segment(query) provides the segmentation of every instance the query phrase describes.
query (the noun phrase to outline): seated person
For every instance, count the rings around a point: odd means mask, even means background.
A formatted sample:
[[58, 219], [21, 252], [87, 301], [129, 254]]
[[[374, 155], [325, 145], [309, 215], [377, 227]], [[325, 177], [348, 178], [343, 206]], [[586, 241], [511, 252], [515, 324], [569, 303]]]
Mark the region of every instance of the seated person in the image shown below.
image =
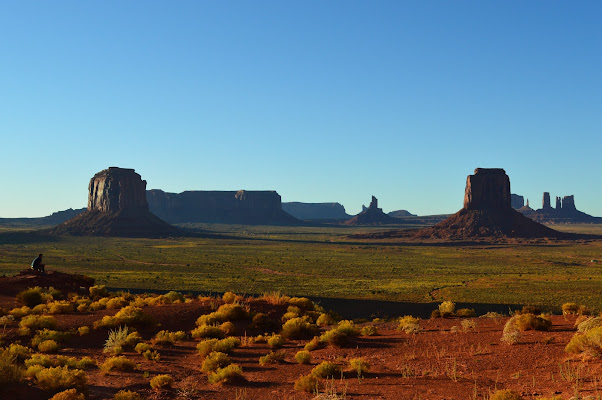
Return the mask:
[[33, 261], [31, 265], [31, 269], [37, 272], [44, 273], [44, 269], [45, 265], [42, 262], [42, 254], [39, 254]]

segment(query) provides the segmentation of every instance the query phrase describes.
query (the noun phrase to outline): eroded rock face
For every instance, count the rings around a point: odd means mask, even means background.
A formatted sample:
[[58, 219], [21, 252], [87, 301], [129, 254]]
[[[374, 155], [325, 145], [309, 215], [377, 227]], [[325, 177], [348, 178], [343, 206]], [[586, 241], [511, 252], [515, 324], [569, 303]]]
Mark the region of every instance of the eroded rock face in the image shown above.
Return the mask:
[[136, 173], [134, 169], [127, 169], [115, 167], [111, 167], [94, 175], [89, 184], [88, 211], [115, 212], [123, 211], [134, 212], [144, 212], [148, 211], [148, 206], [146, 198], [146, 181], [142, 180], [140, 175]]
[[511, 204], [512, 208], [517, 209], [518, 209], [524, 206], [524, 197], [520, 195], [515, 194], [511, 194]]
[[330, 220], [345, 219], [352, 217], [346, 213], [344, 206], [339, 203], [313, 203], [291, 202], [287, 203], [282, 203], [282, 209], [294, 217], [303, 220], [332, 219]]
[[562, 207], [561, 207], [563, 211], [575, 211], [576, 209], [575, 203], [574, 200], [574, 195], [570, 195], [568, 196], [564, 196], [562, 200]]
[[472, 210], [485, 209], [507, 209], [511, 208], [511, 202], [510, 183], [509, 178], [503, 169], [495, 168], [476, 168], [474, 175], [468, 175], [465, 191], [464, 204], [464, 209]]
[[549, 192], [544, 192], [543, 195], [542, 205], [542, 209], [551, 209], [551, 205], [550, 194]]

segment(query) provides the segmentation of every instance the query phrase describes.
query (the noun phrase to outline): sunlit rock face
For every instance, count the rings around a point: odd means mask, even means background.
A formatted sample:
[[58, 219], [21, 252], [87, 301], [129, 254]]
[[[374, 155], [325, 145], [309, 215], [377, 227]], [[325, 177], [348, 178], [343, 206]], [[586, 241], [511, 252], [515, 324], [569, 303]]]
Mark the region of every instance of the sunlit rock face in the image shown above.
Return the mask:
[[510, 181], [504, 170], [499, 168], [476, 168], [474, 174], [467, 177], [464, 200], [464, 209], [472, 210], [487, 209], [497, 209], [501, 210], [511, 208], [511, 204]]
[[136, 173], [134, 169], [127, 169], [115, 167], [111, 167], [97, 173], [91, 178], [88, 189], [89, 193], [88, 198], [88, 211], [115, 212], [123, 211], [134, 212], [148, 212], [148, 207], [146, 196], [146, 181], [142, 180], [140, 175]]

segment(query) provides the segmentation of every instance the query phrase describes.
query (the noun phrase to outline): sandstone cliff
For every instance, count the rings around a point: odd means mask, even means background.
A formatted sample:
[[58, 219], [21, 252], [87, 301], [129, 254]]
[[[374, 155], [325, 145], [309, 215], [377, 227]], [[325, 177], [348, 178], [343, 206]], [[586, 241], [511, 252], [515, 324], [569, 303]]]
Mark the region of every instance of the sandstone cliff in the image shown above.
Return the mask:
[[511, 194], [511, 204], [512, 208], [517, 209], [523, 208], [525, 204], [524, 201], [524, 197], [520, 195], [516, 194]]
[[146, 182], [132, 169], [126, 169], [111, 167], [94, 175], [90, 181], [88, 188], [88, 206], [87, 210], [71, 219], [47, 231], [52, 234], [61, 234], [91, 236], [153, 237], [181, 235], [182, 231], [170, 225], [149, 212], [145, 194]]
[[178, 194], [165, 192], [161, 190], [154, 189], [146, 192], [146, 198], [148, 202], [150, 211], [161, 218], [171, 223], [215, 223], [238, 224], [271, 225], [278, 225], [299, 224], [298, 220], [282, 210], [280, 195], [275, 191], [186, 191]]
[[344, 206], [339, 203], [314, 203], [292, 202], [282, 203], [282, 209], [289, 214], [296, 218], [303, 220], [344, 220], [352, 217], [346, 213]]
[[573, 195], [561, 197], [557, 196], [555, 200], [556, 207], [552, 208], [550, 204], [550, 193], [544, 192], [542, 204], [542, 208], [537, 210], [527, 209], [523, 208], [519, 209], [522, 214], [538, 222], [544, 223], [557, 224], [588, 223], [602, 223], [602, 218], [592, 216], [578, 210], [575, 205], [575, 200]]

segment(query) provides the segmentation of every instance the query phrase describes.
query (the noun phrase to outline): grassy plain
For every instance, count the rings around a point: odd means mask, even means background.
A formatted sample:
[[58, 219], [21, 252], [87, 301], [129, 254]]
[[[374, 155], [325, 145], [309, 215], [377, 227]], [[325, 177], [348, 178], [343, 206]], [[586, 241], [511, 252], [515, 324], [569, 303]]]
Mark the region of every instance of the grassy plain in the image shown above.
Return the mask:
[[[449, 299], [457, 302], [513, 304], [535, 304], [558, 307], [564, 302], [578, 302], [602, 311], [602, 241], [513, 244], [402, 243], [349, 239], [348, 234], [384, 229], [349, 227], [275, 227], [219, 225], [196, 226], [221, 234], [222, 238], [141, 239], [71, 237], [53, 238], [30, 236], [20, 231], [4, 230], [0, 232], [0, 273], [11, 275], [26, 267], [39, 252], [44, 253], [47, 268], [65, 272], [85, 274], [110, 287], [215, 292], [259, 293], [278, 290], [291, 295], [418, 302], [428, 302]], [[556, 226], [563, 230], [602, 234], [602, 225]]]

